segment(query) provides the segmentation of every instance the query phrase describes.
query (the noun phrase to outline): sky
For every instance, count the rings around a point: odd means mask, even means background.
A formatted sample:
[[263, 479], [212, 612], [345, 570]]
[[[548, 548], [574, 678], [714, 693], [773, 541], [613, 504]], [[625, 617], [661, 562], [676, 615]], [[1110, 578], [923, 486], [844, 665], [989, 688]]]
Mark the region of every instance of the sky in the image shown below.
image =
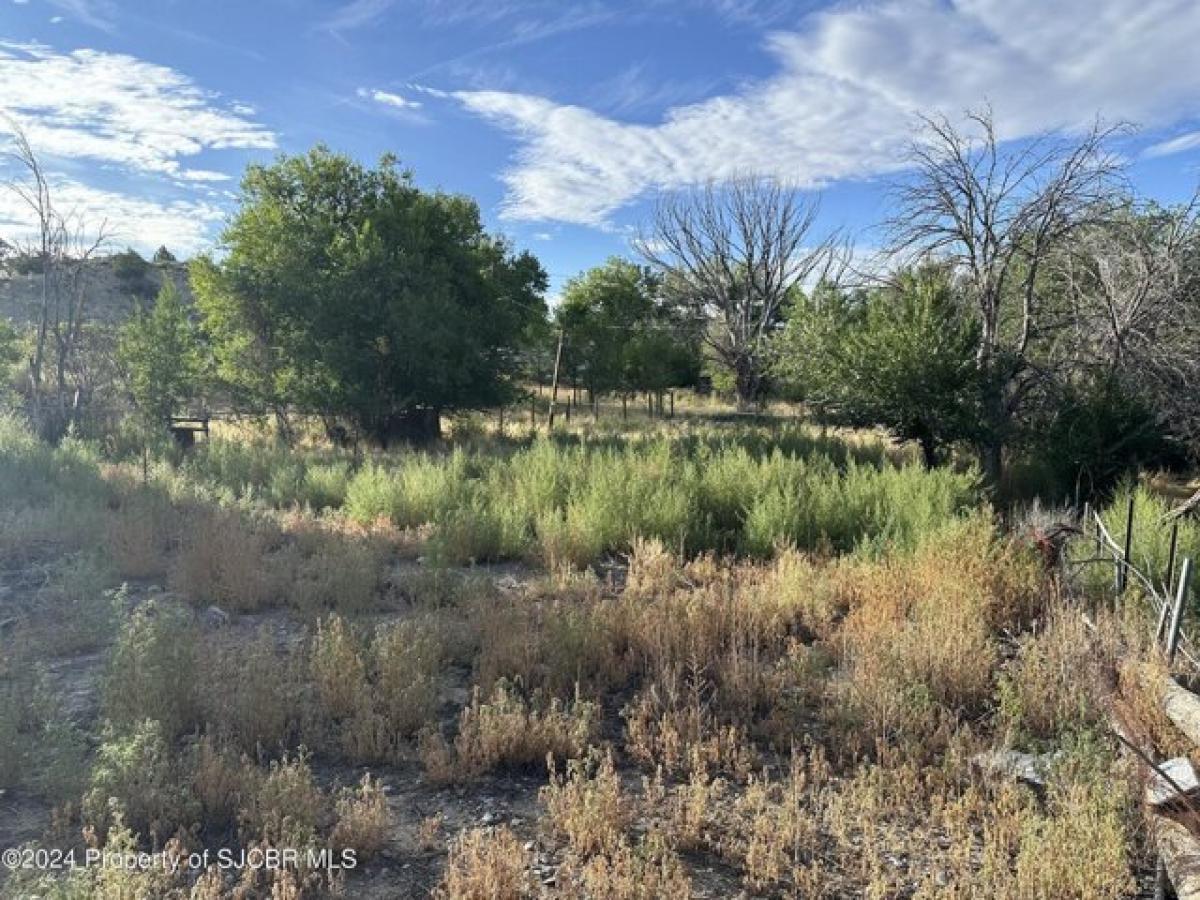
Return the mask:
[[[1002, 138], [1016, 143], [1044, 133], [1074, 133], [1100, 119], [1137, 126], [1114, 144], [1139, 192], [1170, 204], [1190, 197], [1200, 179], [1200, 4], [1193, 0], [925, 0], [837, 3], [802, 0], [190, 0], [0, 0], [0, 114], [21, 124], [51, 174], [58, 202], [94, 224], [106, 219], [118, 243], [149, 253], [163, 243], [182, 257], [213, 248], [236, 201], [239, 176], [247, 164], [306, 150], [318, 141], [369, 163], [393, 152], [424, 187], [472, 195], [490, 228], [542, 259], [556, 294], [566, 279], [614, 254], [631, 254], [631, 242], [660, 194], [736, 174], [783, 178], [820, 200], [820, 230], [844, 229], [862, 249], [878, 245], [890, 185], [904, 176], [905, 150], [918, 135], [919, 113], [951, 116], [990, 103]], [[0, 191], [0, 237], [21, 234], [23, 213], [13, 194]]]

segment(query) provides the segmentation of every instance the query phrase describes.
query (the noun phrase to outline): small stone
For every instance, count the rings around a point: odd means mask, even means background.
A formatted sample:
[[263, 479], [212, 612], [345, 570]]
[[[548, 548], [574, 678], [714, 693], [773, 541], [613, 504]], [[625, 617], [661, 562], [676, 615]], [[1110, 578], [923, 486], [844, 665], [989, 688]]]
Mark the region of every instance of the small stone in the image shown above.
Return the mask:
[[[531, 852], [534, 850], [535, 846], [533, 841], [527, 841], [524, 845], [524, 850], [527, 852]], [[1, 796], [3, 792], [0, 792]]]
[[203, 624], [206, 629], [213, 630], [225, 627], [229, 624], [229, 615], [218, 607], [214, 605], [205, 609], [201, 616]]

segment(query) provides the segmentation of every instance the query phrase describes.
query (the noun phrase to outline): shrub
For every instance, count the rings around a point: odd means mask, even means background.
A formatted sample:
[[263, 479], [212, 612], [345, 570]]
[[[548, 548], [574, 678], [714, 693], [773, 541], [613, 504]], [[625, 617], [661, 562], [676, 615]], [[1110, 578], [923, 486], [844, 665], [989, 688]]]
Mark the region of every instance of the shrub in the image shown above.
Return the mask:
[[549, 784], [540, 791], [539, 798], [546, 810], [550, 826], [554, 833], [565, 838], [573, 851], [582, 855], [615, 850], [631, 815], [628, 802], [622, 795], [620, 780], [616, 772], [611, 752], [603, 754], [591, 747], [586, 757], [567, 761], [565, 773], [560, 774], [552, 758], [549, 762]]
[[383, 545], [367, 536], [326, 533], [305, 542], [310, 545], [302, 550], [294, 547], [279, 555], [277, 562], [280, 570], [281, 593], [292, 607], [312, 616], [332, 609], [347, 613], [370, 611], [379, 605], [381, 583], [385, 565]]
[[122, 732], [110, 727], [105, 733], [92, 768], [89, 788], [83, 799], [83, 819], [102, 833], [124, 820], [134, 832], [148, 839], [154, 836], [160, 841], [191, 825], [198, 812], [162, 726], [151, 718], [130, 725], [127, 731]]
[[193, 516], [170, 573], [172, 588], [199, 605], [214, 604], [229, 611], [250, 612], [281, 603], [286, 598], [290, 582], [289, 559], [276, 556], [282, 537], [276, 528], [267, 522], [250, 518], [234, 510], [217, 510]]
[[147, 718], [158, 722], [164, 736], [170, 739], [192, 728], [198, 722], [199, 712], [195, 643], [196, 630], [190, 613], [173, 604], [151, 600], [135, 610], [123, 627], [108, 663], [103, 686], [103, 713], [118, 728], [133, 728]]
[[441, 900], [518, 900], [525, 895], [526, 871], [531, 862], [530, 856], [510, 828], [502, 826], [495, 830], [478, 829], [462, 832], [451, 846], [443, 878], [433, 895]]
[[335, 810], [336, 822], [330, 836], [331, 847], [336, 850], [351, 849], [356, 851], [359, 859], [366, 859], [375, 854], [386, 845], [391, 824], [391, 818], [381, 785], [367, 774], [356, 789], [345, 789], [337, 801]]
[[624, 840], [611, 852], [601, 853], [582, 859], [575, 857], [568, 858], [560, 874], [561, 879], [574, 887], [581, 895], [598, 900], [654, 900], [665, 897], [687, 900], [692, 896], [692, 884], [678, 856], [661, 833], [652, 831], [644, 835], [635, 846]]
[[0, 791], [22, 788], [57, 802], [77, 798], [86, 772], [84, 762], [87, 749], [83, 735], [67, 718], [41, 676], [27, 668], [21, 668], [10, 677], [0, 677]]
[[307, 466], [304, 473], [300, 494], [301, 501], [315, 510], [341, 507], [346, 499], [350, 478], [349, 464], [343, 461], [325, 464]]
[[441, 637], [427, 622], [408, 620], [378, 629], [372, 644], [371, 654], [374, 682], [374, 694], [379, 710], [391, 729], [404, 738], [414, 735], [435, 715], [438, 696], [439, 672], [444, 653]]
[[298, 708], [300, 673], [292, 656], [278, 652], [275, 636], [264, 626], [254, 640], [249, 642], [219, 634], [211, 639], [199, 664], [203, 717], [210, 731], [222, 738], [230, 740], [247, 753], [276, 750], [286, 745], [297, 730], [301, 712]]
[[243, 839], [247, 841], [261, 841], [270, 846], [302, 849], [315, 845], [319, 828], [328, 815], [327, 800], [315, 783], [306, 757], [302, 755], [291, 757], [285, 756], [277, 761], [272, 761], [268, 771], [259, 783], [257, 789], [240, 811]]
[[500, 767], [526, 768], [543, 764], [548, 755], [560, 760], [580, 756], [587, 747], [594, 723], [595, 709], [592, 704], [578, 699], [568, 706], [553, 698], [547, 704], [537, 695], [527, 700], [509, 683], [500, 681], [486, 702], [477, 688], [470, 703], [460, 714], [458, 733], [451, 749], [436, 732], [428, 730], [422, 735], [421, 754], [428, 775], [435, 780], [468, 780]]
[[[1131, 553], [1132, 564], [1159, 583], [1165, 583], [1171, 573], [1167, 572], [1171, 526], [1164, 519], [1175, 504], [1145, 487], [1126, 483], [1117, 490], [1112, 501], [1100, 515], [1111, 537], [1120, 545], [1124, 543], [1129, 497], [1134, 499], [1134, 525]], [[1193, 517], [1184, 517], [1178, 520], [1179, 530], [1175, 578], [1178, 578], [1178, 567], [1183, 558], [1190, 557], [1200, 563], [1200, 523]], [[1113, 579], [1112, 566], [1094, 565], [1086, 568], [1085, 573], [1093, 590], [1102, 591], [1111, 586]], [[1193, 577], [1191, 597], [1193, 604], [1200, 604], [1200, 577]], [[1093, 554], [1092, 544], [1080, 541], [1077, 550], [1082, 554]]]

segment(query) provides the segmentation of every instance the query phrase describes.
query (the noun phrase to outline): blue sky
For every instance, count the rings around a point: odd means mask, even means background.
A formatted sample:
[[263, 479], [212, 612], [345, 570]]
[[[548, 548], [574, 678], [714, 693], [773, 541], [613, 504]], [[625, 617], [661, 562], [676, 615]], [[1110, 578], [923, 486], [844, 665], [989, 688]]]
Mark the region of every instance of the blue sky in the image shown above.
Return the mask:
[[[148, 251], [162, 242], [184, 254], [210, 247], [231, 207], [244, 164], [306, 149], [318, 140], [370, 162], [389, 150], [415, 171], [419, 183], [477, 197], [489, 225], [540, 256], [554, 284], [615, 253], [624, 253], [657, 193], [735, 174], [774, 174], [821, 195], [823, 228], [847, 227], [865, 248], [879, 241], [870, 227], [885, 214], [887, 181], [898, 176], [918, 111], [957, 115], [986, 101], [993, 106], [1002, 135], [1013, 140], [1084, 127], [1098, 115], [1139, 126], [1120, 146], [1138, 190], [1169, 203], [1195, 190], [1200, 159], [1200, 5], [1191, 0], [899, 0], [832, 4], [786, 0], [253, 0], [0, 0], [0, 110], [21, 123], [53, 172], [59, 197], [94, 222], [105, 216], [124, 242]], [[0, 198], [0, 235], [20, 233], [22, 213], [9, 194]]]

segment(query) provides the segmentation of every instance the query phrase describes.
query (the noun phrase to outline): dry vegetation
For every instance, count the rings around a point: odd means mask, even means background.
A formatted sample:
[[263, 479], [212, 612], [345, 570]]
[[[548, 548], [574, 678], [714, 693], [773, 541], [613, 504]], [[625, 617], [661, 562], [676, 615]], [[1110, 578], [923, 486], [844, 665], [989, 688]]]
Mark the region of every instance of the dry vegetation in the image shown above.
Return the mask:
[[[482, 444], [445, 457], [384, 460], [361, 469], [268, 451], [217, 446], [179, 468], [158, 464], [149, 482], [69, 441], [51, 452], [8, 422], [0, 426], [0, 574], [0, 804], [26, 797], [46, 810], [40, 833], [0, 830], [0, 838], [52, 847], [142, 848], [184, 854], [207, 847], [351, 849], [361, 862], [350, 874], [303, 866], [272, 871], [15, 873], [0, 888], [0, 896], [217, 898], [363, 896], [656, 898], [702, 896], [1102, 898], [1132, 896], [1147, 876], [1135, 770], [1117, 754], [1106, 724], [1113, 708], [1154, 728], [1157, 718], [1128, 673], [1147, 654], [1147, 625], [1135, 599], [1119, 607], [1069, 586], [1017, 535], [1003, 534], [965, 476], [894, 467], [824, 441], [695, 435], [636, 444], [498, 446], [490, 463]], [[1049, 754], [1044, 791], [984, 772], [971, 761], [985, 750], [1016, 749]], [[549, 564], [487, 570], [442, 568], [447, 559], [513, 556]]]

